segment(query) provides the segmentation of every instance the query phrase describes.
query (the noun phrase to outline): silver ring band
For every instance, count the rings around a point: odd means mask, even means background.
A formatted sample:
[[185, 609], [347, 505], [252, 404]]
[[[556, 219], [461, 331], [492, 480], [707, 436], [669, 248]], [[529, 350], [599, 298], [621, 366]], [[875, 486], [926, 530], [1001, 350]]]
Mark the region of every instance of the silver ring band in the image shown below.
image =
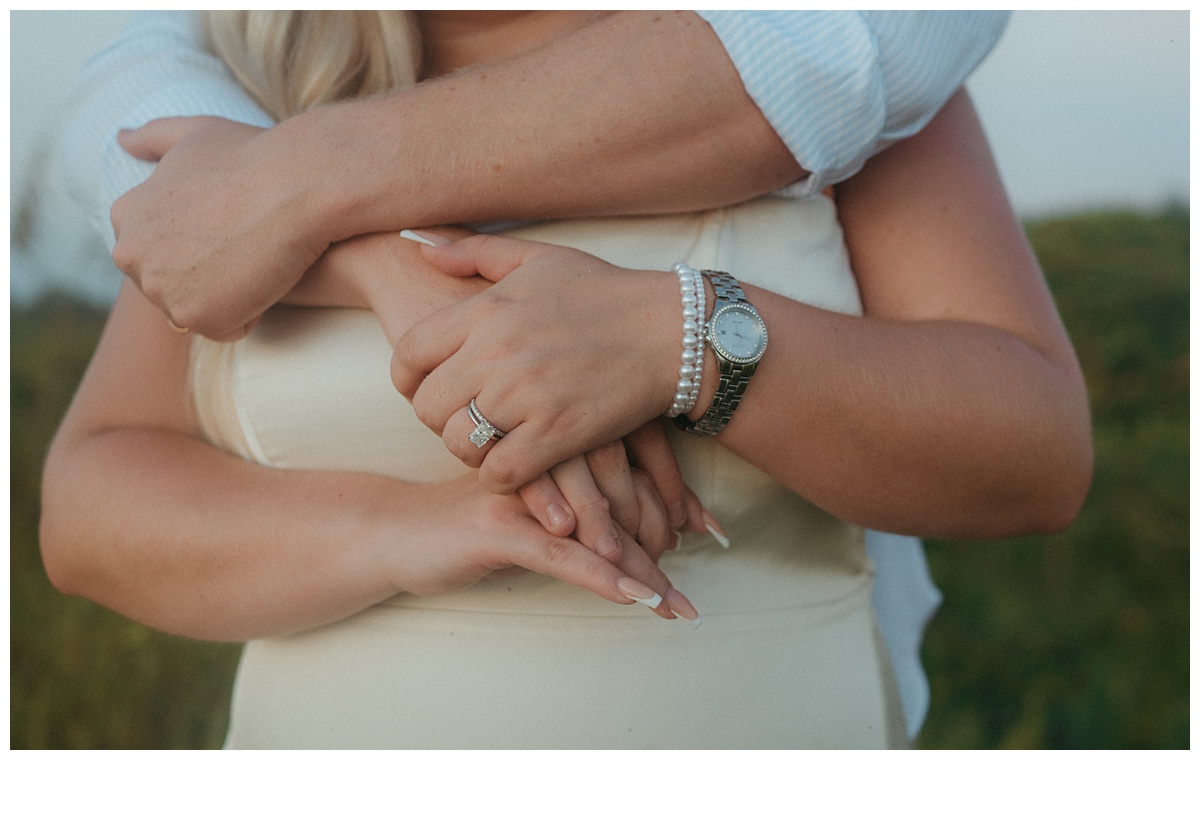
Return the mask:
[[472, 399], [468, 406], [468, 414], [471, 420], [476, 423], [476, 428], [469, 434], [468, 438], [477, 448], [481, 448], [491, 441], [503, 438], [505, 433], [497, 428], [484, 417], [477, 407], [475, 399]]

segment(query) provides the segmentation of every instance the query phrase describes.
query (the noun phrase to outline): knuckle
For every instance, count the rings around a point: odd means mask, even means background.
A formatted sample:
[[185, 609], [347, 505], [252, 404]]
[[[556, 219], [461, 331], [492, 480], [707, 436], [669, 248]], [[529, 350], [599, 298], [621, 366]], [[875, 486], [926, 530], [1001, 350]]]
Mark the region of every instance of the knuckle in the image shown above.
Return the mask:
[[478, 295], [466, 304], [466, 310], [468, 319], [474, 322], [494, 322], [511, 305], [512, 299], [498, 287], [494, 286], [483, 293]]
[[403, 355], [398, 350], [393, 356], [390, 369], [392, 382], [395, 389], [409, 400], [413, 399], [416, 389], [417, 380], [411, 374]]
[[118, 238], [111, 254], [114, 265], [124, 274], [132, 278], [136, 273], [137, 264], [135, 252], [132, 247], [128, 245], [126, 240]]
[[577, 544], [566, 538], [549, 536], [542, 542], [542, 558], [544, 562], [546, 571], [553, 576], [560, 577], [564, 575], [565, 571], [582, 561], [576, 549]]
[[480, 472], [480, 478], [486, 488], [495, 493], [512, 493], [530, 477], [526, 474], [529, 470], [523, 470], [513, 457], [505, 457], [504, 452], [498, 452], [493, 449], [484, 460]]
[[552, 481], [546, 473], [542, 476], [521, 486], [517, 492], [531, 508], [543, 508], [558, 500], [558, 494]]
[[610, 472], [624, 471], [628, 465], [624, 446], [619, 440], [600, 447], [589, 452], [586, 457], [589, 464], [594, 470]]
[[412, 408], [418, 420], [424, 425], [439, 434], [446, 434], [445, 425], [439, 417], [431, 400], [427, 398], [419, 388], [411, 400]]
[[588, 497], [572, 505], [578, 517], [590, 520], [608, 520], [611, 516], [611, 505], [609, 500], [598, 494], [588, 496]]

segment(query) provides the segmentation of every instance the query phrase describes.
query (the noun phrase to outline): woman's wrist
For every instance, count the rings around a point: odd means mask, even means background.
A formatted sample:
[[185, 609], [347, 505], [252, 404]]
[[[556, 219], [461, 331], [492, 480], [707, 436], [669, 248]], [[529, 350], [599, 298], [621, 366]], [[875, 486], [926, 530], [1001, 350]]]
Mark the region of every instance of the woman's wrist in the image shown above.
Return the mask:
[[[693, 421], [703, 416], [712, 402], [718, 386], [719, 376], [716, 360], [706, 339], [706, 327], [714, 306], [714, 292], [710, 283], [699, 270], [695, 270], [696, 337], [693, 366], [695, 373], [692, 383], [692, 397], [681, 415]], [[677, 389], [683, 389], [682, 368], [688, 359], [681, 356], [680, 380], [676, 384]], [[688, 333], [688, 312], [684, 312], [684, 331]]]

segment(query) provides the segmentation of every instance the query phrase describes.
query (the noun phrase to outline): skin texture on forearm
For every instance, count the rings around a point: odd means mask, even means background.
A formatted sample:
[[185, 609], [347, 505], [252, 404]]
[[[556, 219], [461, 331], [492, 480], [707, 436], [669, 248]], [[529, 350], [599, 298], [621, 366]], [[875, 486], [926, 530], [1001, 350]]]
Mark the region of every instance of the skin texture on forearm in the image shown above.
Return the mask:
[[147, 625], [179, 635], [216, 640], [240, 640], [297, 631], [347, 617], [398, 592], [376, 557], [355, 550], [379, 523], [371, 521], [387, 499], [398, 497], [399, 483], [376, 477], [275, 471], [245, 462], [182, 433], [154, 428], [121, 428], [55, 447], [48, 461], [43, 518], [43, 551], [52, 581], [67, 593], [83, 595]]
[[[400, 237], [398, 233], [381, 233], [357, 237], [334, 244], [281, 302], [291, 305], [366, 308], [375, 312], [390, 343], [394, 344], [409, 327], [438, 309], [466, 299], [492, 285], [481, 278], [458, 278], [439, 272], [421, 258], [416, 243]], [[443, 233], [466, 237], [468, 231], [444, 228]]]
[[[617, 604], [633, 604], [631, 597], [664, 597], [654, 611], [663, 618], [695, 617], [695, 610], [637, 545], [627, 537], [620, 557], [607, 560], [566, 535], [553, 535], [532, 516], [521, 499], [487, 493], [472, 474], [433, 484], [415, 485], [368, 473], [286, 470], [248, 463], [202, 441], [186, 386], [191, 339], [171, 330], [157, 310], [129, 283], [116, 302], [98, 349], [48, 455], [43, 482], [41, 540], [44, 563], [53, 583], [64, 592], [85, 596], [158, 629], [199, 638], [235, 640], [296, 631], [343, 618], [400, 592], [432, 596], [465, 588], [491, 572], [519, 566], [589, 590]], [[665, 546], [665, 514], [659, 514], [654, 541]]]
[[43, 484], [42, 547], [47, 569], [56, 585], [91, 598], [162, 630], [205, 638], [242, 639], [270, 632], [285, 632], [350, 614], [399, 590], [382, 563], [369, 564], [360, 548], [401, 485], [374, 477], [368, 483], [343, 476], [292, 476], [242, 461], [199, 441], [185, 387], [190, 340], [169, 330], [155, 309], [128, 283], [115, 306], [101, 344], [48, 455]]
[[[113, 203], [114, 261], [173, 321], [211, 338], [229, 340], [245, 335], [246, 325], [283, 297], [331, 244], [358, 235], [433, 224], [667, 212], [723, 206], [772, 191], [802, 177], [798, 165], [744, 90], [736, 70], [710, 27], [691, 12], [619, 12], [565, 32], [532, 49], [393, 93], [314, 109], [266, 131], [210, 117], [157, 120], [118, 137], [125, 150], [142, 160], [159, 162], [151, 177]], [[685, 54], [690, 73], [677, 72]]]
[[[870, 527], [924, 535], [988, 537], [1061, 528], [1075, 515], [1086, 493], [1092, 465], [1087, 400], [1077, 362], [1023, 234], [1011, 212], [969, 100], [960, 94], [924, 133], [879, 156], [838, 195], [848, 246], [867, 314], [857, 319], [816, 309], [746, 285], [771, 330], [771, 345], [721, 442], [831, 513]], [[674, 391], [671, 347], [678, 329], [677, 305], [664, 301], [630, 316], [628, 288], [607, 304], [589, 298], [586, 286], [553, 300], [548, 289], [574, 274], [603, 276], [610, 283], [636, 283], [634, 273], [602, 266], [579, 252], [480, 238], [424, 252], [438, 267], [464, 275], [480, 270], [497, 283], [495, 300], [479, 305], [490, 293], [419, 323], [398, 345], [392, 376], [423, 418], [464, 461], [478, 455], [454, 449], [464, 435], [460, 405], [485, 390], [490, 418], [509, 432], [482, 458], [481, 475], [496, 492], [558, 457], [665, 409]], [[709, 352], [704, 392], [693, 418], [707, 407], [716, 384], [715, 361]], [[582, 379], [573, 374], [590, 347], [607, 362]], [[631, 317], [646, 319], [614, 343], [612, 319], [628, 332]], [[536, 354], [513, 337], [538, 335]], [[672, 278], [664, 273], [655, 289], [671, 291]], [[497, 358], [494, 347], [520, 347]]]
[[1008, 203], [969, 98], [960, 92], [923, 134], [883, 153], [837, 191], [839, 211], [867, 318], [849, 318], [788, 302], [760, 289], [747, 292], [770, 326], [772, 344], [721, 442], [752, 462], [782, 472], [779, 478], [833, 514], [879, 529], [930, 536], [982, 538], [1061, 529], [1073, 519], [1086, 494], [1093, 462], [1086, 391], [1075, 356], [1026, 240]]
[[748, 295], [772, 326], [771, 359], [765, 359], [720, 442], [834, 515], [882, 531], [948, 538], [992, 538], [1059, 530], [1070, 523], [1082, 503], [1090, 473], [1089, 427], [1081, 380], [1055, 354], [1006, 331], [975, 323], [947, 321], [910, 322], [851, 318], [775, 300], [769, 291], [749, 290]]
[[[337, 105], [293, 118], [269, 133], [281, 172], [308, 171], [320, 179], [310, 208], [320, 213], [328, 242], [365, 232], [433, 224], [685, 211], [723, 206], [764, 194], [800, 179], [805, 174], [746, 93], [737, 72], [711, 28], [692, 12], [626, 12], [608, 14], [514, 57], [481, 65], [373, 100]], [[295, 167], [288, 162], [322, 160], [322, 167]]]

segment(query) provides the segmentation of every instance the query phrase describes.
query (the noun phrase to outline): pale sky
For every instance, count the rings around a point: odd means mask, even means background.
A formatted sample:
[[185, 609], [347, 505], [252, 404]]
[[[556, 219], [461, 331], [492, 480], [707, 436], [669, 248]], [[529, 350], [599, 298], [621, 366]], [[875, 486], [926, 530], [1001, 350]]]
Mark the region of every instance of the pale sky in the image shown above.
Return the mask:
[[[999, 45], [969, 82], [1016, 210], [1026, 218], [1095, 207], [1128, 206], [1153, 209], [1172, 199], [1189, 200], [1189, 13], [1185, 11], [1145, 12], [1017, 11]], [[10, 13], [11, 196], [17, 196], [31, 174], [30, 155], [52, 131], [56, 109], [86, 56], [113, 38], [128, 17], [128, 12], [14, 12]], [[57, 272], [70, 274], [71, 248], [52, 247], [49, 262], [58, 261]], [[58, 229], [72, 229], [80, 221], [52, 198]]]

